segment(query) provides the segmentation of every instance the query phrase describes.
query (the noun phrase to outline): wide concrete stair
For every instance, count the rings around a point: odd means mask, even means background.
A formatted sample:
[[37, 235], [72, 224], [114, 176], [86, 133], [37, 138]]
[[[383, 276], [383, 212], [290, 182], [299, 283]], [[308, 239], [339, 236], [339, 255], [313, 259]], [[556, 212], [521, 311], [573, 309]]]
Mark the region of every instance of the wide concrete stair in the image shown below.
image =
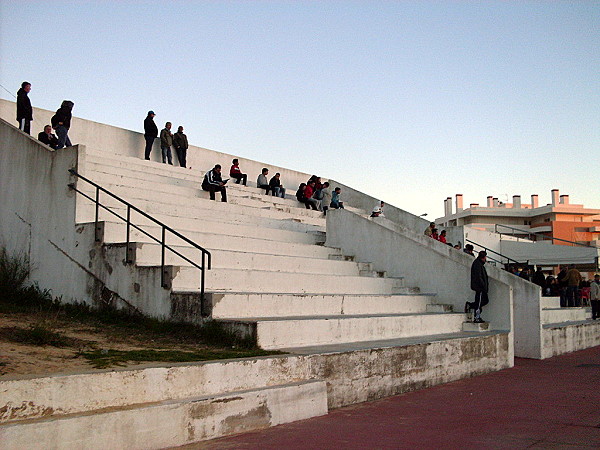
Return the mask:
[[[325, 221], [322, 213], [307, 209], [290, 195], [284, 199], [267, 195], [256, 187], [228, 184], [228, 203], [210, 201], [207, 193], [200, 189], [203, 173], [182, 168], [104, 153], [87, 148], [79, 172], [106, 189], [123, 198], [209, 250], [212, 255], [212, 269], [205, 274], [205, 297], [200, 296], [200, 278], [198, 269], [177, 254], [167, 251], [165, 257], [171, 278], [167, 283], [178, 318], [199, 323], [209, 316], [241, 334], [253, 338], [262, 349], [278, 349], [461, 333], [465, 315], [453, 312], [448, 306], [435, 304], [435, 294], [420, 293], [418, 287], [405, 286], [403, 279], [387, 277], [385, 272], [375, 271], [370, 263], [355, 261], [352, 255], [345, 255], [338, 249], [325, 247]], [[137, 268], [154, 268], [161, 264], [161, 246], [138, 229], [130, 228], [130, 259]], [[101, 210], [99, 215], [102, 243], [112, 251], [124, 251], [125, 223], [108, 211]], [[94, 205], [81, 197], [78, 201], [77, 216], [81, 226], [93, 227]], [[198, 250], [176, 236], [167, 236], [167, 243], [191, 261], [198, 257]], [[161, 228], [145, 217], [132, 213], [132, 221], [155, 238], [160, 238]], [[126, 216], [126, 208], [108, 195], [101, 194], [101, 201], [122, 217]], [[77, 188], [94, 197], [93, 187], [80, 182]], [[287, 186], [289, 194], [294, 194], [295, 187]]]
[[[3, 405], [0, 421], [0, 442], [5, 450], [16, 450], [40, 448], [49, 449], [104, 449], [108, 448], [157, 449], [182, 445], [237, 433], [246, 432], [326, 414], [328, 410], [326, 382], [318, 380], [309, 380], [214, 394], [177, 398], [185, 391], [173, 385], [169, 391], [151, 390], [147, 393], [137, 389], [134, 395], [112, 395], [107, 387], [94, 384], [103, 374], [81, 376], [95, 388], [96, 394], [82, 394], [77, 386], [76, 377], [66, 382], [61, 380], [66, 398], [50, 400], [52, 393], [40, 386], [37, 400], [62, 406], [55, 411], [41, 413], [37, 408], [19, 405], [9, 402]], [[137, 387], [140, 383], [136, 378], [136, 372], [131, 372], [129, 384]], [[90, 400], [88, 403], [68, 395], [77, 393]]]
[[542, 297], [542, 324], [553, 326], [560, 324], [567, 324], [570, 322], [581, 322], [591, 318], [591, 309], [588, 307], [566, 307], [564, 308], [560, 306], [560, 297]]
[[600, 345], [600, 321], [591, 320], [591, 307], [568, 307], [560, 308], [560, 297], [542, 297], [542, 308], [541, 313], [543, 353], [543, 357], [550, 357], [595, 346]]

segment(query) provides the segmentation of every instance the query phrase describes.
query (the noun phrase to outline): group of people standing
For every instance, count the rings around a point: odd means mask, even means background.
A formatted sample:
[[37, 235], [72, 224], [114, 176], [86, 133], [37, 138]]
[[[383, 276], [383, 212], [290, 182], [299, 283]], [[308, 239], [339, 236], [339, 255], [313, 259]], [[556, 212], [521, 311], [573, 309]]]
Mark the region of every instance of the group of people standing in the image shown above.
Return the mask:
[[[72, 145], [70, 140], [68, 134], [70, 128], [74, 103], [68, 100], [64, 100], [59, 108], [51, 119], [51, 124], [45, 125], [43, 130], [38, 135], [38, 140], [54, 149], [60, 149], [64, 147], [68, 147]], [[24, 81], [17, 93], [17, 116], [16, 118], [19, 125], [19, 129], [27, 134], [31, 134], [31, 123], [33, 120], [33, 110], [30, 99], [28, 95], [31, 91], [31, 82]], [[52, 133], [53, 129], [56, 133], [56, 135]]]
[[[185, 135], [183, 126], [179, 126], [177, 132], [173, 134], [171, 131], [172, 126], [172, 122], [165, 122], [165, 128], [160, 133], [160, 144], [162, 156], [162, 162], [173, 165], [171, 147], [174, 147], [179, 161], [180, 166], [185, 168], [187, 165], [187, 150], [189, 146], [187, 136]], [[149, 110], [144, 121], [144, 136], [146, 144], [145, 149], [145, 159], [149, 161], [154, 142], [159, 136], [158, 128], [154, 121], [155, 114], [153, 110]]]

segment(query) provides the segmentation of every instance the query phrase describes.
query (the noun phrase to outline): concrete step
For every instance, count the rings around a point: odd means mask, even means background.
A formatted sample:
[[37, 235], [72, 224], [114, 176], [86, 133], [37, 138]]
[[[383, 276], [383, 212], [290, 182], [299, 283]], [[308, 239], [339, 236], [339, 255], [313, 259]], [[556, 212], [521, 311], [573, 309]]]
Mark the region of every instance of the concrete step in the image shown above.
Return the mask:
[[[185, 235], [192, 233], [197, 233], [245, 237], [252, 238], [292, 243], [315, 244], [321, 244], [325, 242], [325, 233], [320, 231], [310, 231], [306, 232], [298, 231], [291, 231], [283, 229], [276, 229], [236, 223], [217, 222], [192, 219], [183, 219], [179, 221], [171, 221], [172, 228]], [[141, 215], [137, 214], [131, 219], [132, 223], [143, 228], [145, 230], [159, 230], [159, 225]], [[124, 224], [126, 223], [106, 210], [98, 217], [106, 223], [111, 223]]]
[[0, 441], [4, 450], [19, 450], [33, 448], [88, 449], [158, 449], [183, 445], [232, 434], [260, 429], [267, 427], [327, 414], [327, 390], [325, 381], [310, 380], [286, 385], [273, 386], [247, 391], [231, 392], [216, 396], [200, 397], [140, 404], [117, 408], [108, 408], [95, 411], [4, 424], [0, 425]]
[[477, 323], [475, 323], [471, 321], [467, 321], [463, 323], [462, 330], [465, 332], [488, 332], [490, 328], [490, 326], [489, 322]]
[[[368, 263], [358, 263], [354, 262], [311, 257], [267, 254], [214, 249], [206, 249], [211, 252], [213, 269], [235, 269], [309, 273], [320, 274], [343, 275], [359, 276], [362, 272], [366, 271], [372, 266]], [[155, 265], [161, 262], [161, 248], [160, 244], [144, 243], [134, 243], [136, 250], [135, 263], [142, 266]], [[174, 253], [167, 251], [165, 255], [165, 264], [191, 267], [189, 263]], [[199, 251], [191, 246], [174, 246], [175, 250], [194, 261], [198, 258]]]
[[585, 307], [577, 308], [562, 308], [543, 308], [541, 314], [542, 324], [556, 323], [565, 322], [586, 320], [587, 318], [591, 318], [591, 314]]
[[546, 308], [550, 308], [552, 309], [561, 307], [560, 302], [560, 297], [548, 297], [542, 296], [541, 299], [541, 305], [543, 309]]
[[[328, 258], [330, 254], [340, 254], [339, 249], [304, 243], [294, 243], [257, 238], [210, 233], [194, 232], [178, 230], [183, 235], [199, 245], [207, 249], [217, 249], [253, 253], [308, 257], [324, 259]], [[121, 222], [100, 222], [100, 226], [103, 227], [103, 242], [107, 244], [124, 243], [126, 239], [126, 224]], [[154, 243], [154, 241], [141, 232], [132, 228], [130, 232], [130, 242]], [[166, 241], [168, 245], [181, 246], [188, 246], [186, 242], [167, 232]], [[160, 240], [162, 230], [158, 227], [144, 227], [144, 230]], [[77, 226], [94, 227], [93, 223], [80, 224]]]
[[284, 319], [278, 318], [269, 319], [219, 320], [224, 324], [232, 329], [256, 337], [257, 343], [262, 349], [282, 349], [292, 347], [304, 347], [329, 344], [370, 341], [450, 333], [458, 333], [462, 331], [462, 325], [465, 320], [465, 314], [456, 313], [446, 314], [419, 313], [415, 314], [357, 316], [337, 316], [288, 318]]
[[214, 319], [272, 317], [286, 317], [356, 315], [421, 313], [428, 311], [430, 303], [435, 296], [431, 294], [359, 295], [330, 295], [326, 294], [314, 295], [305, 294], [237, 293], [208, 293], [205, 298], [209, 308], [208, 312]]
[[[173, 174], [167, 173], [148, 173], [146, 167], [126, 166], [125, 167], [119, 166], [107, 165], [104, 161], [92, 162], [87, 161], [84, 176], [89, 178], [98, 177], [102, 177], [106, 174], [134, 180], [142, 185], [149, 183], [156, 185], [160, 185], [199, 189], [203, 179], [204, 173], [194, 172], [194, 177], [187, 177], [183, 178]], [[265, 190], [249, 186], [238, 185], [232, 179], [227, 183], [229, 196], [239, 196], [262, 200], [265, 194]], [[305, 206], [297, 201], [293, 195], [288, 195], [284, 198], [269, 196], [269, 201], [274, 203], [297, 207], [305, 208]]]
[[[376, 278], [353, 276], [291, 272], [282, 272], [251, 270], [221, 269], [214, 269], [206, 272], [205, 279], [205, 290], [209, 292], [234, 292], [253, 293], [268, 292], [273, 293], [348, 294], [389, 294], [406, 293], [402, 278]], [[174, 292], [189, 292], [199, 289], [199, 270], [192, 267], [178, 267], [175, 271], [172, 287]]]
[[[272, 228], [288, 229], [294, 231], [306, 231], [310, 230], [325, 231], [325, 220], [321, 217], [298, 216], [292, 213], [287, 213], [273, 209], [265, 208], [259, 209], [219, 202], [207, 201], [201, 199], [193, 198], [186, 201], [179, 200], [172, 202], [141, 199], [124, 199], [152, 216], [172, 217], [176, 221], [179, 217], [196, 219], [234, 223], [255, 224]], [[95, 206], [93, 202], [79, 195], [77, 204], [76, 217], [79, 222], [92, 221], [95, 216]], [[124, 211], [124, 204], [103, 194], [100, 200], [101, 204], [117, 211]], [[140, 214], [133, 214], [132, 217], [137, 218]]]
[[[173, 203], [178, 204], [184, 203], [189, 204], [190, 200], [202, 199], [209, 202], [209, 193], [201, 189], [201, 187], [191, 188], [147, 182], [140, 182], [126, 178], [122, 178], [105, 174], [93, 174], [90, 179], [105, 189], [135, 205], [134, 199], [150, 200], [167, 204]], [[228, 204], [261, 209], [272, 208], [276, 209], [283, 208], [282, 211], [292, 213], [299, 216], [319, 217], [324, 216], [322, 212], [284, 205], [280, 205], [272, 201], [270, 195], [263, 198], [246, 196], [236, 196], [228, 195]], [[81, 180], [78, 184], [78, 189], [89, 194], [93, 194], [94, 188]], [[221, 202], [220, 194], [217, 194], [217, 201]], [[101, 195], [102, 200], [105, 195]]]
[[[160, 206], [149, 204], [143, 210], [155, 219], [164, 223], [173, 228], [184, 227], [188, 228], [197, 227], [199, 223], [228, 224], [242, 225], [256, 228], [281, 230], [304, 233], [325, 233], [325, 226], [313, 225], [289, 218], [279, 219], [253, 215], [248, 215], [226, 211], [216, 214], [210, 208], [202, 209], [178, 207], [173, 207], [167, 212]], [[87, 222], [95, 216], [95, 206], [91, 203], [80, 208], [81, 215], [86, 217]], [[134, 224], [155, 223], [136, 212], [132, 211], [131, 219]], [[126, 218], [126, 206], [115, 206], [110, 210]], [[112, 213], [100, 208], [100, 220], [115, 217]]]
[[[135, 187], [123, 186], [105, 183], [102, 187], [142, 210], [146, 211], [144, 205], [152, 204], [159, 213], [168, 214], [174, 206], [190, 209], [208, 209], [212, 211], [212, 215], [217, 215], [223, 212], [227, 212], [243, 216], [250, 215], [283, 219], [295, 219], [310, 224], [324, 226], [325, 220], [323, 213], [305, 209], [278, 205], [242, 197], [233, 197], [226, 203], [221, 202], [219, 197], [216, 201], [211, 201], [207, 192], [199, 190], [192, 195], [185, 194], [166, 194], [159, 189], [143, 190]], [[102, 205], [122, 207], [122, 203], [101, 192], [100, 199]], [[90, 185], [80, 181], [77, 189], [94, 199], [95, 189]], [[89, 200], [82, 198], [78, 205], [89, 204]], [[78, 214], [79, 221], [84, 219]]]
[[449, 304], [435, 304], [431, 303], [433, 304], [427, 304], [426, 310], [427, 312], [438, 313], [449, 313], [453, 312], [453, 305]]

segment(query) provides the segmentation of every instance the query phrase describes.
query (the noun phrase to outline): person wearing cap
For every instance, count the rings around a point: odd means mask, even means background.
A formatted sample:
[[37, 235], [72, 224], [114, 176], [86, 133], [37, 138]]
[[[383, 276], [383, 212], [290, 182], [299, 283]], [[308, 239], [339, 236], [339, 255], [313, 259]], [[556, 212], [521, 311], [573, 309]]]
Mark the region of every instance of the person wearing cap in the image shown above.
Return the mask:
[[146, 119], [144, 121], [144, 135], [146, 143], [145, 150], [145, 159], [150, 161], [150, 156], [152, 149], [154, 141], [158, 136], [158, 129], [153, 119], [154, 119], [155, 115], [154, 111], [150, 110], [147, 115]]
[[469, 313], [471, 310], [475, 310], [473, 323], [481, 323], [485, 322], [481, 318], [482, 307], [489, 303], [488, 293], [489, 285], [487, 272], [484, 266], [486, 262], [487, 254], [485, 251], [480, 251], [477, 258], [476, 258], [471, 267], [471, 288], [475, 293], [475, 302], [466, 302], [465, 307], [465, 313]]

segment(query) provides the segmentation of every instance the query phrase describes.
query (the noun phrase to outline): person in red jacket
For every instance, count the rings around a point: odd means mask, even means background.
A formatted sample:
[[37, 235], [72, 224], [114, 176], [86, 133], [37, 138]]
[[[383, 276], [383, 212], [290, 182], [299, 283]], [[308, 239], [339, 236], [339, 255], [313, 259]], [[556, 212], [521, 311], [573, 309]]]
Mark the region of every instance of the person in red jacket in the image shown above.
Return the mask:
[[442, 230], [438, 238], [439, 241], [445, 244], [447, 243], [446, 236], [446, 230]]
[[310, 210], [311, 206], [313, 210], [320, 210], [320, 201], [314, 198], [313, 197], [315, 185], [315, 181], [313, 180], [308, 183], [304, 189], [304, 198], [303, 198], [306, 208]]
[[248, 185], [247, 184], [247, 174], [242, 173], [240, 168], [238, 159], [233, 159], [232, 164], [230, 171], [230, 177], [236, 180], [235, 183], [239, 185], [241, 181], [244, 186]]

